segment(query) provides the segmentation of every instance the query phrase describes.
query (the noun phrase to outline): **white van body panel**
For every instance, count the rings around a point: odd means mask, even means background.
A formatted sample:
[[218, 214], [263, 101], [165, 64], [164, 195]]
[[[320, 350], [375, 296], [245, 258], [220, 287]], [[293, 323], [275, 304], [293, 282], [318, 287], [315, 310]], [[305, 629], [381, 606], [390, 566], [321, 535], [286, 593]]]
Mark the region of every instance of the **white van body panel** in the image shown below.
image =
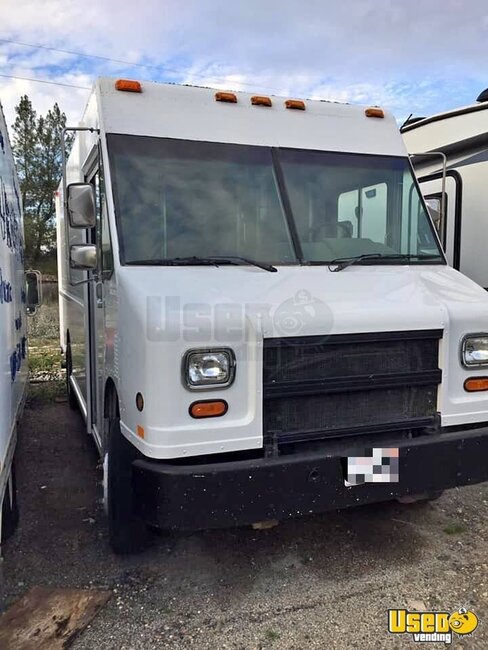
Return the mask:
[[[215, 101], [215, 89], [144, 82], [142, 94], [115, 91], [114, 79], [100, 79], [97, 85], [101, 118], [104, 131], [108, 133], [133, 134], [136, 123], [138, 135], [203, 141], [335, 151], [350, 151], [380, 155], [404, 155], [404, 148], [398, 133], [394, 117], [386, 111], [383, 119], [365, 117], [364, 107], [322, 101], [306, 100], [306, 110], [286, 109], [283, 97], [272, 97], [272, 107], [251, 106], [251, 93], [238, 92], [238, 104]], [[254, 117], [250, 121], [250, 109]]]
[[[464, 370], [460, 363], [459, 344], [472, 323], [488, 322], [488, 304], [482, 290], [462, 275], [447, 267], [351, 267], [335, 275], [326, 268], [281, 268], [275, 275], [252, 267], [119, 269], [119, 325], [117, 341], [124, 353], [120, 358], [120, 374], [124, 379], [121, 419], [125, 433], [146, 456], [157, 458], [173, 458], [262, 447], [262, 339], [283, 336], [282, 322], [296, 296], [306, 288], [312, 299], [309, 303], [319, 316], [307, 323], [306, 314], [296, 333], [301, 336], [390, 331], [408, 328], [414, 330], [443, 329], [445, 340], [454, 341], [452, 349], [442, 348], [441, 355], [444, 378], [438, 401], [443, 426], [483, 421], [488, 407], [487, 395], [468, 395], [463, 389], [463, 378], [484, 373]], [[195, 421], [188, 413], [188, 406], [195, 399], [213, 399], [215, 390], [189, 392], [181, 378], [181, 361], [187, 349], [207, 347], [233, 347], [237, 363], [236, 382], [224, 392], [230, 409], [225, 419]], [[142, 415], [135, 407], [135, 394], [140, 391], [144, 395], [146, 406]], [[138, 424], [146, 429], [144, 441], [135, 434]], [[200, 298], [205, 290], [211, 297], [203, 307]], [[161, 290], [178, 284], [178, 293]], [[228, 312], [232, 318], [219, 318], [219, 310]], [[239, 301], [235, 297], [235, 286], [240, 286]], [[227, 339], [223, 331], [229, 329]]]
[[9, 477], [16, 439], [16, 423], [19, 418], [24, 399], [27, 380], [26, 300], [24, 276], [24, 251], [22, 210], [19, 186], [15, 170], [13, 157], [4, 116], [0, 105], [0, 505], [3, 498], [6, 483]]
[[[327, 266], [280, 266], [275, 274], [252, 266], [190, 267], [124, 266], [120, 265], [111, 176], [105, 135], [110, 133], [360, 153], [406, 157], [405, 145], [392, 117], [387, 112], [384, 119], [365, 117], [364, 108], [307, 100], [305, 111], [285, 109], [282, 98], [273, 98], [273, 107], [251, 107], [249, 94], [239, 92], [237, 105], [215, 102], [215, 90], [144, 83], [142, 94], [115, 91], [113, 79], [98, 80], [81, 125], [98, 129], [100, 133], [78, 132], [68, 167], [67, 182], [83, 182], [87, 176], [86, 162], [99, 137], [103, 163], [108, 217], [112, 238], [114, 273], [104, 284], [103, 309], [95, 310], [94, 318], [104, 321], [89, 352], [88, 333], [94, 330], [87, 311], [88, 284], [70, 287], [64, 215], [61, 209], [58, 220], [58, 243], [63, 348], [69, 331], [73, 355], [75, 378], [85, 399], [97, 400], [95, 420], [87, 413], [87, 431], [104, 431], [103, 407], [107, 382], [115, 384], [119, 402], [122, 433], [148, 458], [170, 459], [261, 448], [263, 444], [262, 405], [262, 349], [265, 339], [295, 334], [280, 327], [280, 312], [290, 308], [305, 291], [310, 302], [304, 308], [317, 311], [309, 323], [305, 317], [296, 334], [302, 336], [416, 330], [444, 330], [440, 353], [443, 381], [437, 397], [444, 427], [488, 421], [488, 399], [485, 394], [467, 394], [462, 387], [465, 378], [484, 374], [479, 370], [465, 370], [460, 363], [460, 343], [465, 334], [479, 331], [488, 320], [488, 299], [483, 291], [460, 273], [443, 265], [413, 266], [350, 267], [334, 274]], [[237, 366], [235, 383], [225, 390], [187, 390], [182, 379], [182, 359], [189, 349], [217, 347], [233, 348]], [[194, 421], [188, 411], [192, 401], [221, 397], [230, 404], [226, 417]], [[85, 385], [89, 365], [96, 376], [96, 396]], [[144, 396], [144, 412], [136, 410], [136, 394]], [[85, 231], [78, 231], [69, 242], [85, 241]], [[86, 278], [85, 272], [71, 272], [72, 281]]]
[[[110, 541], [115, 552], [135, 551], [146, 524], [168, 530], [190, 530], [249, 524], [399, 498], [430, 498], [446, 488], [486, 481], [488, 444], [488, 392], [480, 379], [487, 375], [488, 295], [479, 285], [447, 265], [414, 177], [402, 137], [391, 114], [368, 117], [364, 108], [306, 99], [305, 110], [287, 109], [284, 98], [271, 97], [272, 106], [253, 105], [252, 94], [237, 92], [232, 103], [217, 101], [214, 89], [147, 83], [118, 92], [114, 78], [97, 81], [69, 156], [64, 182], [90, 184], [96, 199], [95, 226], [78, 231], [66, 222], [63, 184], [58, 203], [58, 245], [60, 276], [61, 342], [72, 361], [69, 398], [76, 398], [102, 456]], [[97, 269], [74, 271], [69, 269], [69, 245], [88, 244], [87, 255], [97, 254]], [[380, 451], [381, 465], [350, 476], [349, 459], [375, 458]], [[445, 233], [457, 261], [457, 202], [447, 201], [454, 219]], [[452, 173], [447, 188], [457, 190], [458, 176]], [[427, 182], [437, 192], [436, 176]]]

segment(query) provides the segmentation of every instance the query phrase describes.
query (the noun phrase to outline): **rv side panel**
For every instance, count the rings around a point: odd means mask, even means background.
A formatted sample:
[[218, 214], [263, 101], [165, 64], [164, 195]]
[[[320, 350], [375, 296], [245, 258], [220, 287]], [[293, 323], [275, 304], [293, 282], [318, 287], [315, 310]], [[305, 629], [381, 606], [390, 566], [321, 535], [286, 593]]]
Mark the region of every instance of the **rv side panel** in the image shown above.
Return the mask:
[[24, 275], [23, 223], [20, 191], [14, 165], [13, 157], [4, 116], [0, 106], [0, 505], [2, 502], [5, 486], [10, 474], [10, 466], [13, 456], [15, 441], [15, 426], [24, 398], [27, 376], [26, 299]]

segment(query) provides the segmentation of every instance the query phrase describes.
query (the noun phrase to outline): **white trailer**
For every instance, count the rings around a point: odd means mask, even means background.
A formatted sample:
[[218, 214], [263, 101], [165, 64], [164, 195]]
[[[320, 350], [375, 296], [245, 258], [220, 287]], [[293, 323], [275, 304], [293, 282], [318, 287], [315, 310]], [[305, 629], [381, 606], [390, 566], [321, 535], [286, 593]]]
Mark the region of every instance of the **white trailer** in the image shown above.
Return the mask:
[[407, 149], [411, 155], [422, 193], [430, 209], [449, 262], [453, 266], [488, 290], [488, 257], [485, 250], [485, 243], [488, 238], [488, 198], [485, 191], [486, 179], [488, 175], [488, 90], [480, 94], [477, 103], [428, 117], [409, 119], [401, 129]]
[[304, 101], [126, 80], [100, 79], [94, 87], [80, 126], [67, 130], [76, 136], [65, 170], [58, 205], [58, 241], [62, 343], [67, 363], [67, 386], [71, 403], [80, 407], [104, 461], [104, 481], [110, 542], [117, 553], [134, 550], [144, 543], [145, 523], [165, 529], [199, 529], [282, 519], [370, 502], [433, 496], [445, 488], [485, 481], [488, 477], [488, 296], [478, 285], [448, 266], [419, 190], [395, 118], [380, 109], [316, 101]]
[[1, 357], [0, 368], [0, 502], [1, 506], [0, 525], [1, 540], [3, 541], [11, 535], [17, 523], [18, 513], [15, 484], [15, 469], [14, 458], [17, 435], [17, 423], [20, 416], [25, 396], [27, 376], [26, 310], [27, 304], [27, 290], [24, 278], [23, 227], [22, 211], [19, 187], [4, 116], [0, 105], [0, 353]]

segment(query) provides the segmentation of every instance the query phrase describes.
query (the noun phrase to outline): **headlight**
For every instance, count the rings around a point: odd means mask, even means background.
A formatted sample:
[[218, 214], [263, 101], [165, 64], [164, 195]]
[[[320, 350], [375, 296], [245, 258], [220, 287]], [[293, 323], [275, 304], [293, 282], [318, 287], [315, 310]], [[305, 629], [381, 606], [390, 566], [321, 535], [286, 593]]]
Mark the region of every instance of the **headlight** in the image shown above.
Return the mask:
[[226, 387], [233, 383], [235, 372], [235, 359], [233, 351], [229, 349], [210, 349], [208, 350], [191, 350], [186, 353], [184, 360], [184, 378], [186, 386], [191, 389]]
[[488, 366], [488, 334], [475, 334], [473, 335], [469, 335], [464, 338], [462, 344], [462, 354], [461, 354], [463, 365], [467, 367], [481, 367]]

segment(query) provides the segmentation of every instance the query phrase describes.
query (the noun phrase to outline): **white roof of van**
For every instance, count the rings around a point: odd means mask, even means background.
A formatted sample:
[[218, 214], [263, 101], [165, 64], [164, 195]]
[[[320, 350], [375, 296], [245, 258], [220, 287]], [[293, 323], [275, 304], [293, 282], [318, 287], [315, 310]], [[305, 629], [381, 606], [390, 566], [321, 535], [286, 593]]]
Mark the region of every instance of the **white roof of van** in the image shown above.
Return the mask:
[[236, 92], [238, 103], [223, 103], [215, 100], [216, 89], [199, 87], [143, 82], [141, 94], [115, 90], [115, 79], [101, 78], [96, 82], [95, 93], [99, 107], [97, 116], [92, 113], [93, 102], [84, 119], [84, 124], [98, 123], [103, 132], [217, 142], [374, 154], [405, 156], [406, 151], [394, 117], [385, 111], [385, 119], [365, 117], [364, 107], [316, 100], [305, 100], [306, 111], [285, 108], [285, 98], [271, 96], [272, 107], [251, 105], [251, 93]]

